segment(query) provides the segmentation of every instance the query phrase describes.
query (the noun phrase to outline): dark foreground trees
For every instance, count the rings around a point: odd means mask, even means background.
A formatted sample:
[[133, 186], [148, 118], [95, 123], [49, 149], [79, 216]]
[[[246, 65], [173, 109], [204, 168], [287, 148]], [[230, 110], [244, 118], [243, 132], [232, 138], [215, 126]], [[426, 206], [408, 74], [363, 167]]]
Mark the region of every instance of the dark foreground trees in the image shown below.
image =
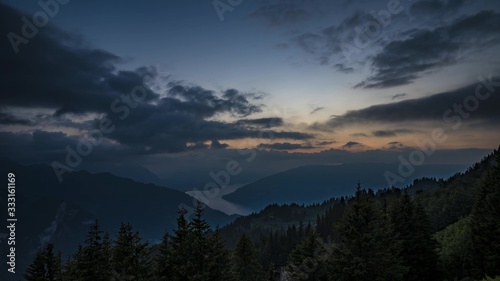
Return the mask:
[[405, 191], [403, 194], [392, 206], [390, 214], [391, 223], [394, 228], [394, 239], [398, 239], [400, 249], [399, 253], [401, 264], [409, 270], [404, 274], [403, 279], [408, 281], [433, 280], [442, 280], [441, 275], [438, 270], [438, 258], [436, 250], [437, 244], [433, 237], [429, 220], [423, 208], [419, 203], [414, 201]]
[[500, 153], [496, 154], [496, 168], [487, 172], [486, 176], [481, 182], [478, 196], [472, 213], [470, 222], [471, 234], [471, 246], [470, 253], [472, 257], [471, 275], [477, 278], [483, 278], [485, 273], [490, 276], [496, 276], [500, 275]]
[[337, 225], [336, 229], [340, 238], [339, 244], [334, 247], [329, 263], [329, 275], [331, 280], [347, 281], [350, 280], [369, 281], [386, 280], [404, 280], [403, 276], [408, 272], [408, 268], [403, 265], [400, 257], [401, 247], [401, 243], [395, 238], [395, 234], [387, 217], [383, 212], [381, 207], [370, 192], [363, 191], [358, 184], [355, 196], [342, 219]]
[[59, 253], [56, 255], [54, 252], [54, 245], [50, 243], [41, 251], [37, 252], [33, 262], [28, 269], [25, 275], [26, 281], [52, 281], [61, 280], [62, 276], [61, 267], [61, 254]]

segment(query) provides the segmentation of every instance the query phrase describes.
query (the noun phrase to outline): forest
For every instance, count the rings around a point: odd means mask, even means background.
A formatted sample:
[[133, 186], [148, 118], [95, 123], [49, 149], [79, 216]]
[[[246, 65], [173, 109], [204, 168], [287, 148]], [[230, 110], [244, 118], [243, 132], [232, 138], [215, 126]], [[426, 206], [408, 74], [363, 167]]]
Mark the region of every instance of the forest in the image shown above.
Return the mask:
[[[446, 180], [422, 179], [421, 182], [435, 182], [440, 186], [436, 189], [420, 189], [410, 186], [403, 189], [392, 188], [375, 191], [363, 188], [359, 182], [352, 197], [331, 198], [322, 204], [308, 206], [288, 205], [271, 205], [260, 213], [240, 218], [228, 226], [213, 229], [204, 219], [202, 203], [198, 204], [192, 217], [188, 218], [184, 209], [179, 209], [176, 229], [165, 234], [160, 243], [153, 244], [143, 240], [133, 226], [124, 222], [114, 238], [101, 229], [97, 221], [90, 225], [85, 239], [74, 253], [60, 253], [51, 242], [38, 252], [25, 274], [27, 281], [58, 280], [106, 281], [113, 280], [244, 280], [453, 280], [500, 280], [500, 154], [498, 150], [467, 170]], [[285, 217], [285, 223], [276, 222]], [[315, 220], [307, 219], [316, 214]]]

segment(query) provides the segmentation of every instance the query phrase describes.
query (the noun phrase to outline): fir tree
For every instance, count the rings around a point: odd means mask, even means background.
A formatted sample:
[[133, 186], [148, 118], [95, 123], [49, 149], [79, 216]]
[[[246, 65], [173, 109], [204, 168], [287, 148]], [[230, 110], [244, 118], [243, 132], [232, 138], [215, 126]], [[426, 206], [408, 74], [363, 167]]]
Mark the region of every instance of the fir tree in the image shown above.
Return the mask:
[[83, 281], [107, 281], [111, 280], [110, 254], [110, 245], [111, 243], [108, 234], [103, 234], [103, 231], [101, 230], [97, 221], [89, 227], [82, 252], [77, 257], [75, 261], [79, 272], [79, 279]]
[[57, 255], [54, 254], [54, 246], [52, 243], [48, 243], [44, 251], [45, 262], [46, 266], [46, 280], [51, 281], [59, 280], [61, 276], [62, 270], [61, 258], [61, 254], [59, 251]]
[[35, 257], [33, 261], [29, 267], [26, 272], [25, 277], [27, 281], [46, 281], [45, 274], [46, 276], [45, 259], [45, 255], [44, 251], [38, 251], [35, 256]]
[[232, 269], [234, 278], [239, 281], [261, 281], [263, 278], [263, 270], [261, 265], [258, 260], [255, 249], [253, 244], [250, 240], [246, 235], [242, 235], [234, 251], [233, 256], [233, 267]]
[[80, 267], [82, 265], [83, 257], [83, 247], [80, 243], [77, 248], [77, 250], [73, 255], [73, 259], [71, 259], [71, 257], [68, 258], [64, 266], [64, 269], [62, 273], [62, 280], [67, 281], [78, 281], [82, 280], [82, 271]]
[[346, 212], [337, 225], [336, 229], [338, 233], [341, 244], [334, 248], [329, 264], [329, 278], [332, 280], [348, 281], [352, 280], [367, 281], [401, 280], [407, 269], [400, 264], [399, 255], [398, 243], [395, 241], [390, 223], [385, 217], [373, 196], [362, 190], [358, 182], [357, 191]]
[[156, 267], [155, 268], [156, 276], [157, 280], [162, 281], [171, 280], [173, 273], [173, 269], [172, 264], [173, 254], [170, 243], [170, 235], [167, 233], [165, 233], [159, 246], [159, 253], [155, 260]]
[[209, 279], [209, 270], [208, 270], [210, 258], [210, 247], [208, 239], [210, 232], [210, 226], [203, 217], [203, 205], [198, 201], [194, 212], [194, 216], [192, 220], [188, 225], [188, 234], [187, 239], [188, 243], [189, 255], [188, 260], [184, 260], [188, 265], [188, 271], [191, 273], [190, 280], [197, 281], [195, 280], [204, 281]]
[[486, 275], [492, 276], [496, 276], [500, 275], [500, 189], [500, 154], [497, 150], [495, 157], [497, 165], [487, 172], [485, 178], [482, 179], [474, 208], [472, 213], [471, 220], [472, 245], [471, 254], [473, 257], [473, 261], [471, 273], [475, 278], [482, 278]]
[[286, 269], [290, 276], [295, 280], [301, 280], [314, 281], [327, 280], [326, 261], [329, 255], [326, 246], [319, 236], [312, 230], [307, 236], [290, 254], [288, 260], [288, 264]]
[[394, 202], [391, 208], [391, 218], [396, 236], [401, 242], [401, 258], [402, 264], [408, 268], [408, 272], [404, 276], [404, 280], [414, 281], [425, 280], [441, 280], [440, 276], [437, 269], [437, 257], [436, 248], [437, 244], [432, 235], [430, 223], [423, 207], [419, 204], [413, 201], [405, 190], [403, 194], [398, 200]]
[[225, 248], [224, 242], [220, 236], [219, 228], [217, 228], [213, 234], [208, 240], [209, 246], [208, 252], [209, 256], [208, 261], [208, 280], [213, 281], [224, 280], [228, 280], [231, 278], [230, 267], [228, 266], [230, 263], [229, 256], [229, 252]]
[[172, 267], [172, 281], [190, 281], [190, 276], [193, 272], [189, 272], [190, 264], [190, 257], [188, 236], [189, 234], [188, 223], [184, 215], [188, 212], [182, 208], [178, 210], [179, 216], [177, 219], [177, 229], [175, 230], [171, 240], [171, 244], [172, 254], [169, 263]]
[[33, 262], [27, 270], [25, 276], [26, 280], [31, 281], [53, 281], [60, 280], [62, 275], [61, 268], [61, 256], [59, 252], [57, 256], [54, 253], [54, 246], [52, 243], [48, 243], [42, 251], [37, 252]]
[[116, 280], [150, 280], [150, 270], [149, 247], [147, 242], [143, 242], [138, 232], [134, 232], [131, 225], [122, 223], [121, 225], [112, 249], [112, 260], [113, 278]]

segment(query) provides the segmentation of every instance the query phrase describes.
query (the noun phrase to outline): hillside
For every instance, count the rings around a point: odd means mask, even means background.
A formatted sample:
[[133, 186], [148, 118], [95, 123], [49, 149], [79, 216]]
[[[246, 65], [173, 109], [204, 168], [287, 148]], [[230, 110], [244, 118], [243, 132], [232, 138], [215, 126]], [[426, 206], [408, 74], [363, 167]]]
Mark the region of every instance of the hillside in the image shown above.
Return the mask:
[[[18, 221], [18, 226], [16, 230], [18, 242], [18, 265], [21, 269], [30, 262], [35, 252], [47, 242], [53, 242], [60, 251], [67, 253], [72, 252], [83, 239], [89, 224], [97, 219], [103, 230], [109, 231], [111, 235], [115, 234], [121, 222], [128, 222], [141, 232], [143, 238], [156, 243], [166, 231], [171, 231], [175, 228], [178, 207], [182, 204], [186, 209], [193, 208], [193, 198], [181, 192], [150, 184], [139, 183], [132, 180], [118, 177], [107, 173], [91, 174], [85, 171], [80, 171], [66, 174], [63, 182], [59, 183], [51, 167], [46, 165], [23, 166], [11, 162], [0, 164], [2, 174], [15, 173], [16, 177], [16, 206]], [[213, 226], [224, 225], [233, 220], [234, 216], [229, 216], [221, 212], [207, 208], [205, 212], [207, 220]], [[6, 243], [1, 243], [2, 252], [6, 252]], [[7, 215], [2, 211], [2, 217]]]
[[[468, 168], [465, 172], [457, 172], [445, 180], [436, 180], [435, 178], [425, 177], [417, 179], [402, 189], [396, 188], [389, 189], [385, 188], [377, 191], [371, 191], [382, 204], [390, 205], [395, 199], [399, 198], [404, 190], [420, 201], [429, 217], [434, 232], [441, 230], [450, 225], [469, 215], [473, 207], [479, 183], [486, 172], [494, 167], [495, 163], [494, 154], [490, 154], [477, 163]], [[262, 210], [247, 216], [242, 216], [221, 229], [222, 236], [228, 241], [228, 247], [233, 247], [241, 235], [245, 234], [253, 238], [258, 244], [261, 238], [274, 234], [285, 235], [291, 226], [298, 229], [301, 223], [305, 226], [309, 224], [316, 229], [326, 242], [334, 237], [334, 230], [333, 226], [341, 217], [348, 202], [354, 193], [356, 181], [351, 181], [349, 196], [333, 198], [317, 203], [308, 205], [288, 204], [270, 204]], [[363, 187], [370, 189], [374, 187], [368, 183], [361, 181]], [[327, 170], [327, 166], [316, 166]], [[291, 176], [293, 172], [281, 174]], [[305, 171], [299, 167], [299, 171]]]
[[[369, 187], [375, 190], [388, 187], [384, 175], [385, 171], [397, 171], [399, 165], [395, 164], [373, 163], [360, 163], [358, 164], [330, 165], [316, 165], [299, 167], [266, 177], [242, 187], [234, 192], [224, 196], [224, 199], [257, 211], [270, 204], [289, 204], [293, 203], [302, 204], [311, 204], [323, 201], [328, 198], [352, 195], [355, 185], [358, 180], [362, 182], [364, 186]], [[414, 174], [398, 187], [402, 187], [412, 183], [414, 179], [425, 177], [448, 177], [457, 172], [465, 170], [467, 167], [463, 165], [424, 165], [417, 168]]]

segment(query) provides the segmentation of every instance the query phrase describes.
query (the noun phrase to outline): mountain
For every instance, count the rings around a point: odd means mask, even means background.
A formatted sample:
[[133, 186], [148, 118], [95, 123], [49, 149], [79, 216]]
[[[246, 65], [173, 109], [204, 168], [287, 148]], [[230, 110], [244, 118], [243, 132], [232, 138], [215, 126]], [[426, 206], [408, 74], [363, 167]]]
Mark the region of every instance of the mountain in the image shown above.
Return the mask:
[[[230, 248], [234, 248], [239, 238], [244, 234], [250, 238], [261, 247], [261, 251], [268, 251], [268, 238], [276, 239], [282, 237], [283, 247], [293, 248], [295, 245], [290, 246], [288, 240], [291, 230], [299, 230], [301, 223], [305, 227], [310, 224], [325, 241], [330, 241], [335, 238], [335, 224], [341, 217], [355, 191], [352, 187], [347, 196], [332, 198], [328, 199], [324, 198], [316, 203], [308, 205], [290, 204], [271, 204], [259, 211], [246, 216], [242, 216], [221, 229], [221, 235], [227, 243]], [[495, 162], [495, 156], [500, 150], [496, 150], [493, 154], [488, 155], [462, 172], [458, 170], [446, 179], [436, 179], [429, 177], [418, 178], [409, 185], [402, 189], [398, 188], [386, 188], [380, 189], [373, 194], [381, 203], [390, 206], [393, 201], [401, 196], [404, 190], [417, 199], [423, 206], [429, 218], [433, 233], [440, 231], [464, 218], [468, 217], [472, 211], [480, 183], [487, 175], [487, 171], [500, 164]], [[373, 185], [361, 182], [362, 188], [373, 189]], [[282, 257], [284, 262], [288, 256], [288, 251]], [[276, 266], [283, 265], [274, 261]]]
[[[130, 222], [136, 230], [140, 231], [142, 237], [154, 243], [160, 239], [164, 233], [172, 231], [176, 226], [177, 210], [181, 203], [189, 212], [194, 206], [193, 198], [182, 192], [150, 184], [144, 184], [129, 179], [118, 177], [108, 173], [91, 174], [85, 171], [81, 171], [65, 174], [62, 183], [58, 181], [51, 166], [45, 165], [22, 166], [12, 162], [2, 162], [0, 166], [0, 170], [7, 179], [7, 173], [14, 173], [16, 180], [16, 216], [18, 220], [16, 224], [17, 266], [21, 269], [30, 263], [36, 250], [49, 241], [55, 244], [57, 249], [65, 253], [74, 252], [78, 243], [83, 241], [89, 224], [97, 219], [102, 229], [114, 236], [121, 222]], [[205, 214], [208, 222], [213, 226], [226, 224], [236, 218], [206, 207]], [[7, 243], [0, 243], [1, 253], [7, 253]], [[3, 221], [6, 221], [6, 212], [2, 212]]]
[[[353, 193], [355, 185], [358, 180], [364, 185], [376, 190], [382, 188], [389, 187], [384, 174], [388, 171], [397, 174], [399, 164], [371, 163], [361, 163], [357, 164], [329, 165], [315, 165], [299, 167], [269, 176], [244, 186], [232, 193], [222, 197], [229, 201], [257, 211], [272, 203], [283, 204], [295, 203], [300, 204], [310, 204], [322, 201], [326, 198], [345, 196]], [[422, 177], [429, 177], [444, 178], [466, 169], [467, 165], [423, 165], [416, 168], [414, 173], [398, 186], [402, 187], [411, 184], [413, 180]]]

